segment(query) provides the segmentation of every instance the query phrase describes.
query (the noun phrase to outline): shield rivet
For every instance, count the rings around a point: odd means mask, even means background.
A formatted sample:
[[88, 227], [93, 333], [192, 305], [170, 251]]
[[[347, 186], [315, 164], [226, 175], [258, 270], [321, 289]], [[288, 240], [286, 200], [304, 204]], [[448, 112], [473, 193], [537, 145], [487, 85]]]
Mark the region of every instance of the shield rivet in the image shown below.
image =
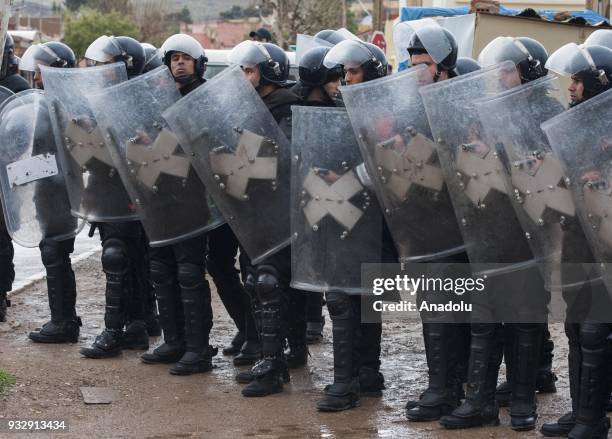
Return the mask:
[[313, 231], [316, 232], [320, 229], [319, 228], [318, 225], [313, 225], [312, 228]]

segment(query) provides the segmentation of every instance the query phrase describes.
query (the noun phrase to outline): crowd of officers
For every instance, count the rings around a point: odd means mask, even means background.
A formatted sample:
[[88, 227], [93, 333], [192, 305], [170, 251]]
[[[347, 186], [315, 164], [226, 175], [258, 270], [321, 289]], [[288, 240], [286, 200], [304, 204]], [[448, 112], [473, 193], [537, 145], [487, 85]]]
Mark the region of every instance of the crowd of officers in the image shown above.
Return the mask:
[[[212, 358], [218, 353], [208, 340], [213, 323], [210, 288], [205, 276], [207, 270], [237, 331], [230, 344], [222, 350], [238, 366], [253, 366], [237, 375], [244, 396], [263, 396], [281, 392], [290, 378], [289, 370], [308, 364], [308, 344], [321, 340], [323, 325], [323, 294], [305, 293], [290, 288], [290, 248], [285, 249], [254, 267], [228, 225], [173, 245], [151, 249], [140, 221], [115, 223], [92, 223], [92, 232], [98, 229], [102, 244], [101, 263], [106, 276], [104, 328], [91, 345], [80, 349], [83, 356], [96, 359], [116, 357], [125, 349], [148, 350], [150, 337], [163, 335], [164, 343], [141, 355], [145, 364], [168, 363], [172, 374], [185, 375], [212, 371]], [[556, 393], [556, 377], [552, 370], [553, 345], [546, 325], [470, 325], [423, 324], [429, 381], [419, 398], [406, 404], [406, 417], [412, 421], [439, 421], [445, 427], [455, 429], [499, 424], [499, 406], [509, 405], [512, 430], [534, 430], [537, 418], [536, 393]], [[240, 53], [229, 54], [232, 62], [238, 63], [279, 126], [290, 126], [292, 105], [343, 106], [338, 87], [372, 81], [390, 74], [385, 54], [376, 46], [362, 41], [342, 39], [336, 31], [324, 30], [315, 36], [335, 47], [313, 47], [300, 58], [298, 83], [289, 82], [289, 62], [285, 51], [270, 42], [246, 41], [268, 55], [263, 63], [240, 58]], [[333, 328], [334, 378], [316, 407], [323, 411], [342, 411], [358, 406], [362, 396], [380, 397], [385, 386], [380, 366], [382, 323], [360, 323], [360, 297], [332, 291], [325, 297]], [[541, 426], [543, 435], [582, 438], [605, 438], [611, 424], [605, 414], [610, 405], [609, 323], [566, 324], [570, 348], [569, 365], [572, 410], [554, 423]], [[183, 96], [203, 85], [207, 61], [203, 47], [190, 36], [180, 34], [171, 36], [159, 49], [127, 37], [104, 37], [112, 43], [108, 48], [94, 42], [85, 55], [90, 66], [125, 61], [129, 79], [166, 64]], [[47, 236], [39, 245], [46, 272], [51, 319], [28, 336], [36, 343], [77, 343], [81, 322], [76, 311], [77, 286], [70, 259], [75, 239], [59, 241]], [[31, 46], [18, 64], [10, 35], [6, 38], [0, 84], [16, 93], [31, 87], [18, 73], [30, 73], [35, 88], [44, 89], [39, 65], [74, 69], [78, 65], [72, 50], [60, 41]], [[573, 107], [608, 89], [612, 76], [612, 47], [602, 47], [611, 41], [610, 30], [600, 30], [597, 44], [585, 43], [597, 70], [578, 72], [571, 77], [570, 94]], [[421, 41], [416, 33], [406, 43], [410, 65], [426, 65], [437, 83], [482, 67], [473, 60], [459, 57], [454, 35], [439, 27], [431, 32], [452, 46], [449, 56], [436, 62], [429, 53], [430, 41]], [[547, 51], [537, 40], [524, 37], [511, 39], [524, 57], [496, 55], [497, 61], [513, 61], [523, 84], [547, 75]], [[14, 274], [12, 241], [3, 226], [0, 230], [0, 321], [5, 321]], [[506, 364], [507, 380], [496, 388], [503, 351]], [[467, 255], [459, 254], [455, 262], [467, 261]], [[341, 45], [347, 50], [333, 50]]]

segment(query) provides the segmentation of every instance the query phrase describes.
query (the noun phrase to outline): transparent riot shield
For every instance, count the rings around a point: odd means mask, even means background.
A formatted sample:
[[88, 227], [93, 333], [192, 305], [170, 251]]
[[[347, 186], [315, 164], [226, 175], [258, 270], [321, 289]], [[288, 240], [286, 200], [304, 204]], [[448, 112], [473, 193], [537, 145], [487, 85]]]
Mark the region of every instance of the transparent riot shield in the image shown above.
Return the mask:
[[374, 194], [360, 181], [357, 170], [362, 162], [358, 145], [345, 109], [309, 107], [293, 107], [292, 160], [292, 188], [291, 229], [293, 236], [292, 247], [292, 287], [307, 291], [343, 291], [349, 293], [363, 293], [361, 282], [361, 267], [363, 263], [377, 263], [381, 261], [383, 217]]
[[255, 264], [288, 245], [290, 240], [290, 145], [272, 116], [238, 65], [228, 69], [180, 100], [163, 114], [171, 129], [177, 136], [186, 153], [191, 156], [194, 167], [206, 186], [215, 203], [231, 227], [248, 255]]
[[420, 87], [432, 82], [432, 76], [423, 65], [389, 77], [352, 86], [341, 87], [341, 92], [369, 174], [372, 179], [390, 231], [398, 250], [401, 262], [414, 262], [439, 259], [463, 251], [463, 243], [430, 130], [422, 100], [418, 91]]
[[[116, 63], [97, 67], [69, 69], [40, 66], [41, 70], [60, 159], [64, 170], [73, 214], [92, 222], [115, 222], [137, 220], [138, 216], [111, 158], [86, 96], [127, 80], [127, 75], [124, 63]], [[108, 111], [113, 111], [111, 106]]]
[[67, 239], [75, 236], [79, 229], [79, 221], [71, 215], [68, 194], [61, 164], [57, 159], [57, 150], [52, 132], [51, 123], [44, 93], [39, 90], [27, 90], [11, 97], [4, 102], [0, 111], [0, 134], [4, 140], [0, 145], [0, 183], [7, 230], [15, 242], [24, 247], [37, 247], [43, 238]]
[[433, 135], [436, 140], [436, 147], [470, 261], [476, 268], [479, 264], [485, 270], [485, 264], [496, 264], [486, 274], [490, 275], [520, 270], [528, 266], [535, 266], [535, 261], [527, 240], [509, 199], [506, 180], [510, 177], [503, 158], [504, 151], [497, 150], [496, 144], [490, 144], [485, 140], [483, 130], [475, 104], [476, 100], [494, 96], [505, 90], [504, 80], [508, 71], [515, 70], [514, 63], [508, 62], [500, 65], [429, 85], [420, 89]]
[[175, 243], [203, 233], [224, 223], [220, 213], [212, 205], [204, 185], [192, 167], [189, 158], [182, 149], [176, 137], [167, 127], [161, 113], [182, 98], [167, 67], [163, 66], [146, 74], [89, 96], [92, 110], [103, 134], [112, 159], [136, 209], [148, 237], [151, 246], [163, 246]]
[[313, 48], [320, 47], [333, 47], [333, 44], [325, 40], [320, 39], [312, 36], [302, 34], [298, 34], [297, 37], [296, 48], [295, 63], [299, 66], [302, 56], [309, 50]]
[[610, 124], [612, 117], [612, 92], [608, 91], [589, 100], [545, 122], [542, 127], [553, 149], [562, 162], [584, 231], [597, 262], [604, 263], [601, 266], [604, 280], [608, 290], [612, 292], [612, 249], [612, 130]]
[[[517, 215], [534, 254], [544, 271], [544, 277], [550, 288], [562, 287], [566, 290], [592, 281], [591, 274], [569, 269], [569, 264], [594, 262], [576, 214], [575, 205], [558, 157], [552, 150], [544, 133], [540, 127], [541, 123], [563, 112], [567, 106], [566, 100], [557, 78], [545, 77], [518, 87], [477, 103], [478, 112], [487, 136], [488, 142], [505, 151], [510, 171], [510, 178], [508, 187]], [[569, 270], [560, 270], [562, 262]]]

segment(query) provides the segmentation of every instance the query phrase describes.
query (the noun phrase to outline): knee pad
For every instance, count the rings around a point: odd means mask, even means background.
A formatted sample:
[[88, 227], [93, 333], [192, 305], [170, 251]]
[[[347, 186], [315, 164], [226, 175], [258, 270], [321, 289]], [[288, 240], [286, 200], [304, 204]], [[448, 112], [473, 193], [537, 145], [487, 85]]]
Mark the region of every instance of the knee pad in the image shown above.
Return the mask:
[[328, 310], [332, 319], [347, 319], [351, 317], [352, 313], [352, 308], [349, 295], [345, 293], [341, 292], [327, 292], [326, 295], [326, 299]]
[[61, 263], [63, 257], [60, 244], [56, 240], [49, 238], [45, 238], [40, 242], [39, 247], [41, 254], [41, 259], [45, 267]]
[[172, 282], [172, 277], [170, 268], [165, 264], [159, 261], [155, 260], [150, 260], [150, 276], [152, 283], [156, 286], [163, 285]]
[[199, 266], [195, 264], [187, 263], [179, 263], [178, 266], [178, 271], [177, 275], [179, 283], [182, 288], [193, 288], [204, 282], [205, 278], [204, 268]]
[[127, 245], [119, 239], [115, 238], [111, 238], [104, 242], [102, 254], [102, 266], [105, 273], [116, 274], [124, 274], [128, 272], [129, 268], [129, 259]]
[[273, 266], [262, 266], [257, 268], [257, 277], [255, 287], [255, 291], [258, 298], [262, 303], [277, 301], [280, 289], [278, 272]]

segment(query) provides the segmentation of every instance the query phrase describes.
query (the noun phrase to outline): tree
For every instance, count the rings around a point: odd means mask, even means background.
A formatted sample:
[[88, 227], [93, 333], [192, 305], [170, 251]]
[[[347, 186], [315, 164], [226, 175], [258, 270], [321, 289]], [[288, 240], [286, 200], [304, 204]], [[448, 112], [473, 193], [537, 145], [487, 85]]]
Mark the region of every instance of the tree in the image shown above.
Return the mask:
[[101, 13], [100, 11], [87, 8], [83, 8], [77, 13], [68, 15], [65, 22], [65, 31], [64, 42], [70, 46], [74, 51], [78, 58], [82, 58], [88, 46], [97, 38], [102, 35], [130, 36], [137, 39], [140, 37], [138, 28], [135, 22], [129, 17], [115, 11], [108, 14]]
[[89, 0], [65, 0], [64, 2], [67, 9], [72, 10], [70, 11], [75, 11], [82, 7], [83, 6], [87, 5], [88, 1]]
[[112, 13], [110, 12], [114, 11], [118, 12], [124, 15], [133, 15], [133, 6], [131, 0], [88, 0], [87, 3], [88, 6], [101, 12], [105, 14]]
[[193, 22], [190, 10], [186, 4], [182, 9], [178, 15], [178, 20], [183, 23], [188, 24], [192, 24]]
[[342, 0], [265, 0], [263, 3], [264, 8], [271, 10], [274, 18], [273, 30], [277, 40], [278, 44], [285, 48], [294, 43], [296, 38], [297, 33], [315, 33], [321, 29], [330, 28], [337, 28], [341, 27], [342, 21]]
[[142, 40], [158, 46], [162, 44], [169, 36], [179, 31], [179, 16], [183, 13], [170, 13], [169, 5], [167, 0], [142, 0], [137, 3], [135, 1], [134, 12], [135, 21], [139, 28]]

